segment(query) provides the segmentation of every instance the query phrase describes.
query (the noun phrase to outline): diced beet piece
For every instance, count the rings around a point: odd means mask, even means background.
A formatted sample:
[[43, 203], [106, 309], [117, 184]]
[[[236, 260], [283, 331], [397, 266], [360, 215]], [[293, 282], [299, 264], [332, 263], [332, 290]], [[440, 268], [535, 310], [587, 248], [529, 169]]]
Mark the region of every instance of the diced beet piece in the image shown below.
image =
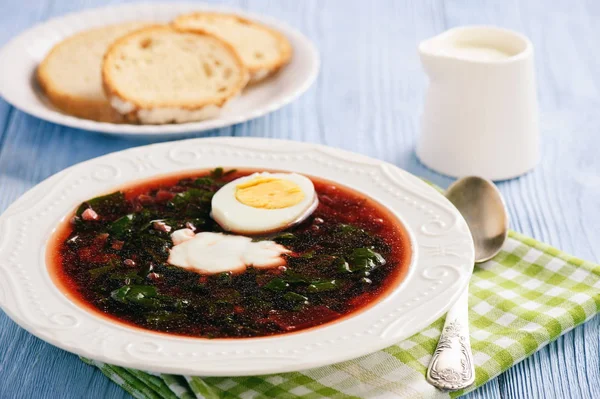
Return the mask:
[[107, 233], [101, 233], [97, 235], [94, 240], [94, 244], [98, 246], [98, 247], [102, 247], [106, 242], [109, 236], [109, 234]]
[[92, 208], [88, 208], [82, 213], [81, 218], [86, 221], [94, 221], [99, 219], [99, 216]]
[[80, 248], [77, 252], [77, 254], [80, 260], [84, 262], [90, 262], [94, 256], [95, 252], [96, 254], [96, 249], [92, 247], [83, 247], [85, 248]]
[[171, 186], [170, 191], [171, 191], [175, 193], [179, 193], [187, 191], [188, 189], [187, 187], [179, 186], [180, 185], [176, 185], [172, 187]]
[[138, 201], [143, 205], [150, 205], [154, 203], [155, 201], [155, 199], [151, 196], [146, 194], [142, 194], [138, 196]]
[[175, 194], [169, 191], [163, 190], [159, 190], [156, 194], [156, 201], [161, 202], [167, 202], [169, 201], [175, 197]]
[[297, 312], [285, 311], [277, 311], [269, 315], [269, 320], [285, 331], [293, 331], [319, 325], [340, 317], [340, 314], [324, 306], [320, 305], [319, 306], [309, 307]]
[[242, 306], [236, 305], [234, 307], [234, 313], [239, 314], [244, 312], [244, 308]]
[[157, 221], [153, 222], [153, 228], [158, 231], [167, 232], [167, 233], [171, 231], [172, 228], [165, 223], [161, 221]]
[[156, 281], [160, 279], [161, 277], [160, 275], [154, 272], [150, 272], [147, 277], [151, 280]]

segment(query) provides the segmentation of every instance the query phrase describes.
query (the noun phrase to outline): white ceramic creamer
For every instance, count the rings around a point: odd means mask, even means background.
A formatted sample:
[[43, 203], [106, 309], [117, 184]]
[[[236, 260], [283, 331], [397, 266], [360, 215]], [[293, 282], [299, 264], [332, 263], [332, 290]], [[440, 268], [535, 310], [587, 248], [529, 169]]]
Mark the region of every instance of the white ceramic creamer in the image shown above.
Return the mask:
[[419, 44], [420, 57], [430, 82], [425, 101], [421, 123], [421, 133], [417, 146], [417, 155], [425, 165], [438, 172], [455, 177], [477, 175], [494, 180], [501, 180], [516, 177], [534, 168], [539, 159], [539, 138], [538, 117], [533, 58], [533, 48], [531, 42], [521, 34], [500, 28], [474, 26], [454, 28]]

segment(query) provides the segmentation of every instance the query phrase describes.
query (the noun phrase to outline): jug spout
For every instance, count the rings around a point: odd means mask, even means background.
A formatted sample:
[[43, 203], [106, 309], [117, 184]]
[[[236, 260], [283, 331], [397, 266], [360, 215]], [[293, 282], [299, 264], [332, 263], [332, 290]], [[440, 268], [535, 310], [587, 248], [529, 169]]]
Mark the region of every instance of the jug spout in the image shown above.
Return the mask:
[[430, 79], [439, 74], [438, 71], [443, 71], [446, 67], [448, 63], [448, 59], [443, 54], [442, 48], [444, 44], [444, 36], [449, 32], [446, 32], [423, 41], [419, 44], [418, 49], [421, 62], [425, 71], [430, 78]]
[[532, 45], [526, 37], [518, 33], [501, 28], [486, 26], [468, 26], [451, 29], [441, 34], [421, 42], [418, 48], [423, 66], [430, 77], [436, 76], [443, 71], [452, 70], [449, 65], [466, 65], [483, 64], [490, 65], [514, 62], [528, 57], [531, 52]]

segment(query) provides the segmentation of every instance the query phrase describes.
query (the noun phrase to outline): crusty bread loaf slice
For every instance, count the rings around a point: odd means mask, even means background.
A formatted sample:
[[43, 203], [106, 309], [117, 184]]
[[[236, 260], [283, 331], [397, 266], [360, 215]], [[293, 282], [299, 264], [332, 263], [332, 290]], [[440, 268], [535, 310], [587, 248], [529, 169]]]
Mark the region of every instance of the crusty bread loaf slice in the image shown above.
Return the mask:
[[237, 53], [231, 46], [212, 35], [207, 33], [180, 31], [170, 26], [155, 25], [129, 34], [116, 41], [109, 49], [104, 58], [102, 73], [105, 91], [113, 107], [130, 121], [146, 124], [178, 123], [201, 120], [216, 116], [223, 105], [230, 99], [238, 94], [247, 83], [248, 73]]
[[57, 44], [49, 53], [39, 66], [37, 72], [38, 81], [42, 89], [51, 103], [64, 112], [82, 118], [106, 122], [119, 122], [123, 119], [110, 105], [104, 94], [102, 83], [101, 71], [102, 59], [108, 47], [118, 38], [130, 32], [148, 25], [142, 22], [130, 22], [97, 28], [78, 33]]
[[284, 35], [273, 29], [253, 21], [231, 14], [204, 12], [197, 12], [178, 16], [172, 23], [179, 29], [203, 31], [211, 33], [231, 44], [239, 54], [250, 73], [251, 82], [257, 82], [276, 72], [290, 61], [292, 54], [292, 48], [290, 43]]

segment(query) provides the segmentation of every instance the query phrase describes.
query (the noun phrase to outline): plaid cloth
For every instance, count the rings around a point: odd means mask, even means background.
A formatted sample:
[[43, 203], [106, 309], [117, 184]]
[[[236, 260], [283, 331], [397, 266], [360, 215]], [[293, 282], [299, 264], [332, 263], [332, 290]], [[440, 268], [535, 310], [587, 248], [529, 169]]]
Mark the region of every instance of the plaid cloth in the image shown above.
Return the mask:
[[[471, 339], [476, 368], [476, 382], [470, 390], [480, 386], [566, 332], [594, 316], [600, 310], [600, 266], [574, 258], [531, 238], [512, 232], [503, 249], [494, 259], [476, 267], [469, 289], [470, 323]], [[427, 383], [424, 376], [443, 324], [443, 317], [423, 331], [394, 346], [354, 360], [306, 371], [265, 376], [226, 378], [155, 375], [83, 359], [87, 363], [97, 367], [112, 380], [137, 398], [151, 399], [168, 398], [314, 398], [447, 398], [459, 396], [467, 391], [449, 393], [438, 391]]]

